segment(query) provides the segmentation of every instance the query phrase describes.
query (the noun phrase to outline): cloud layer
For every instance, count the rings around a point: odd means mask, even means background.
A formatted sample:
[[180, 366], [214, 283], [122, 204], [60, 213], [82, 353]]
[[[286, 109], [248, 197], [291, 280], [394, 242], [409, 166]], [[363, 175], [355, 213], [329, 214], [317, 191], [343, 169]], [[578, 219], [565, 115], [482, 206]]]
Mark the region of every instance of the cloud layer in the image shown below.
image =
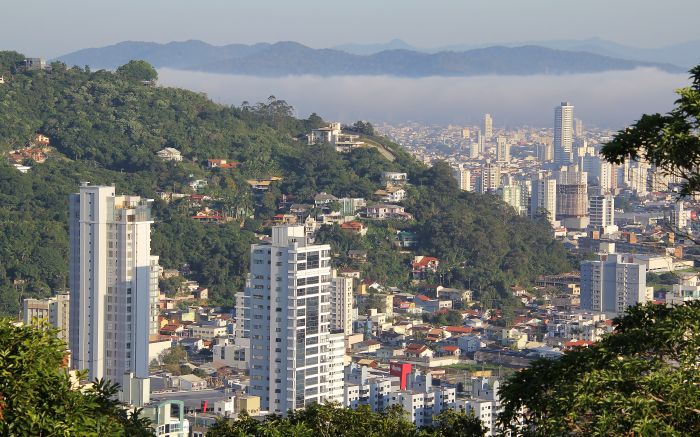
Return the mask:
[[526, 125], [550, 127], [553, 119], [553, 107], [562, 101], [571, 101], [575, 106], [575, 118], [581, 118], [587, 124], [618, 129], [634, 121], [643, 113], [668, 111], [672, 108], [675, 97], [674, 90], [689, 83], [687, 76], [666, 73], [653, 69], [560, 76], [494, 76], [450, 78], [438, 77], [415, 79], [380, 76], [339, 76], [335, 77], [295, 76], [280, 78], [267, 78], [204, 73], [163, 69], [159, 71], [160, 83], [207, 93], [213, 100], [221, 103], [238, 105], [243, 101], [256, 102], [266, 100], [270, 94], [285, 100], [295, 107], [298, 116], [305, 117], [314, 111], [328, 120], [348, 122], [359, 120], [396, 123], [409, 120], [430, 123], [446, 123], [467, 124], [478, 123], [483, 113], [488, 112], [494, 114], [494, 124], [514, 126]]

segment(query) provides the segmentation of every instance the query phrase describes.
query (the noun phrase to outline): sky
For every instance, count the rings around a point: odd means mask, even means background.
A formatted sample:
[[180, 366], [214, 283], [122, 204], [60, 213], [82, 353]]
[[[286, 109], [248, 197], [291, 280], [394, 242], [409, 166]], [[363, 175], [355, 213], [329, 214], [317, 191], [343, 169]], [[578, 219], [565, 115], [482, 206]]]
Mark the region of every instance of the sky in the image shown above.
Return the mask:
[[398, 38], [418, 47], [434, 47], [453, 44], [475, 44], [563, 39], [583, 39], [596, 37], [638, 47], [658, 47], [700, 38], [700, 26], [696, 25], [700, 12], [700, 0], [588, 0], [575, 2], [562, 0], [368, 0], [337, 1], [329, 0], [68, 0], [21, 0], [3, 3], [0, 13], [0, 50], [19, 50], [27, 55], [51, 58], [83, 48], [104, 46], [126, 40], [165, 42], [177, 40], [199, 39], [214, 44], [269, 42], [292, 40], [317, 48], [347, 43], [376, 43]]

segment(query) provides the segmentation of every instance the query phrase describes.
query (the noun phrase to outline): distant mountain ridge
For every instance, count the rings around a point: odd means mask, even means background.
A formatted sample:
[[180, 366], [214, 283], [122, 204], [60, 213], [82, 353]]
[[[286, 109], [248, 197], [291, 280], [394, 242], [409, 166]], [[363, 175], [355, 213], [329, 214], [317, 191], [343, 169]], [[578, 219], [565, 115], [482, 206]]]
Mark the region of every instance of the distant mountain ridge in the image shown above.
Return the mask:
[[495, 44], [454, 44], [429, 48], [413, 46], [399, 39], [395, 39], [386, 43], [366, 44], [346, 44], [337, 46], [333, 48], [355, 54], [370, 55], [386, 50], [399, 48], [427, 53], [435, 53], [443, 51], [464, 51], [495, 46], [516, 47], [533, 45], [553, 49], [569, 51], [583, 52], [623, 59], [651, 62], [669, 63], [687, 69], [700, 63], [700, 39], [654, 48], [644, 48], [625, 45], [600, 38], [590, 38], [578, 40], [543, 40], [506, 42]]
[[108, 47], [84, 49], [57, 58], [68, 65], [88, 65], [92, 68], [114, 69], [134, 59], [144, 59], [156, 67], [229, 74], [240, 74], [269, 77], [295, 75], [384, 75], [405, 77], [499, 75], [565, 74], [600, 72], [618, 70], [629, 70], [641, 67], [651, 67], [670, 72], [681, 72], [685, 70], [671, 64], [627, 60], [580, 51], [561, 50], [532, 45], [512, 47], [493, 46], [462, 51], [442, 51], [431, 53], [407, 49], [408, 45], [399, 41], [389, 43], [396, 48], [369, 54], [355, 54], [336, 49], [316, 49], [294, 42], [260, 43], [251, 45], [239, 44], [216, 46], [200, 41], [191, 40], [163, 44], [148, 42], [122, 42]]

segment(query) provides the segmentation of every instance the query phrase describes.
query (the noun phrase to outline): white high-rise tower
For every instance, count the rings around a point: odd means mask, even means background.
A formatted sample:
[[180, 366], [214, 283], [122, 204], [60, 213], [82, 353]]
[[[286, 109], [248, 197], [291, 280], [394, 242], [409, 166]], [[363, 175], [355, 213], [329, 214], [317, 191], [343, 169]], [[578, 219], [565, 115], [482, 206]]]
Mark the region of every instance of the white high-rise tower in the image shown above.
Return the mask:
[[540, 173], [531, 181], [531, 191], [530, 216], [534, 218], [540, 215], [545, 215], [550, 222], [554, 224], [556, 215], [557, 195], [557, 183], [555, 179]]
[[285, 414], [289, 411], [314, 403], [329, 401], [343, 402], [344, 392], [344, 333], [331, 333], [331, 288], [330, 245], [310, 245], [303, 226], [274, 226], [270, 244], [256, 244], [251, 246], [250, 272], [242, 298], [243, 307], [239, 309], [238, 322], [243, 324], [242, 336], [250, 340], [249, 360], [250, 378], [249, 394], [261, 397], [261, 409]]
[[115, 196], [115, 188], [108, 186], [91, 186], [86, 183], [80, 187], [80, 192], [69, 196], [70, 261], [70, 345], [73, 367], [88, 370], [90, 379], [103, 378], [120, 383], [125, 372], [133, 372], [136, 377], [148, 378], [149, 336], [157, 333], [159, 258], [151, 255], [150, 244], [151, 208], [152, 200], [133, 196]]
[[486, 141], [490, 141], [492, 139], [493, 135], [493, 120], [491, 114], [485, 114], [484, 117], [484, 136], [486, 140]]
[[568, 165], [573, 163], [573, 154], [572, 150], [573, 138], [573, 114], [574, 106], [567, 102], [562, 102], [560, 106], [555, 107], [554, 134], [554, 140], [553, 142], [555, 163], [561, 165]]

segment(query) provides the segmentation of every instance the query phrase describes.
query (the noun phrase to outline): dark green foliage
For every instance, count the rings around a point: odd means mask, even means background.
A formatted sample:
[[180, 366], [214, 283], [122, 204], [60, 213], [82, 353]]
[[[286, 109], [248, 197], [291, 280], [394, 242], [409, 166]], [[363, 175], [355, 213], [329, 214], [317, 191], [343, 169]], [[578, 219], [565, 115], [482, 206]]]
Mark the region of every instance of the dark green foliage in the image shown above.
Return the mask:
[[63, 368], [65, 344], [55, 336], [57, 332], [44, 325], [37, 328], [32, 326], [18, 327], [3, 319], [0, 323], [0, 397], [0, 434], [10, 436], [64, 435], [69, 436], [142, 436], [151, 435], [148, 420], [140, 417], [139, 412], [131, 414], [116, 400], [117, 386], [96, 380], [93, 387], [83, 392], [72, 388], [67, 369]]
[[0, 51], [0, 75], [7, 74], [15, 72], [17, 67], [23, 64], [25, 58], [22, 54], [12, 51]]
[[116, 71], [119, 76], [127, 80], [143, 82], [144, 81], [148, 82], [157, 80], [157, 71], [148, 62], [141, 60], [133, 60], [119, 67]]
[[300, 410], [290, 412], [286, 418], [278, 416], [268, 416], [262, 423], [242, 413], [235, 421], [220, 419], [213, 427], [208, 430], [207, 435], [213, 437], [263, 436], [302, 436], [314, 437], [319, 436], [330, 437], [334, 436], [357, 437], [408, 437], [412, 436], [433, 437], [475, 437], [484, 435], [484, 429], [479, 420], [470, 415], [447, 410], [436, 417], [436, 426], [423, 429], [417, 428], [405, 418], [405, 413], [399, 406], [391, 407], [380, 413], [373, 412], [366, 405], [354, 410], [331, 404], [322, 405], [314, 404]]
[[451, 310], [444, 314], [424, 314], [422, 317], [424, 321], [432, 324], [437, 326], [456, 325], [461, 325], [463, 319], [461, 315], [458, 311]]
[[409, 207], [416, 217], [420, 249], [424, 255], [436, 256], [440, 261], [444, 284], [464, 286], [477, 290], [493, 286], [503, 299], [507, 296], [507, 286], [516, 283], [526, 283], [539, 274], [551, 274], [571, 270], [565, 248], [552, 238], [550, 229], [546, 223], [532, 221], [518, 215], [504, 203], [492, 196], [475, 194], [460, 191], [446, 163], [436, 163], [434, 166], [419, 173], [414, 181], [415, 191], [410, 194]]
[[679, 89], [675, 108], [667, 114], [645, 114], [632, 126], [618, 132], [610, 143], [602, 147], [601, 154], [610, 162], [621, 163], [628, 159], [644, 159], [658, 167], [666, 173], [679, 176], [683, 180], [681, 194], [689, 195], [700, 190], [700, 173], [697, 168], [700, 163], [700, 138], [697, 133], [700, 128], [700, 64], [690, 70], [692, 82], [691, 86]]
[[351, 126], [350, 130], [359, 134], [369, 136], [374, 136], [375, 133], [373, 125], [369, 122], [365, 121], [357, 121]]
[[[385, 223], [371, 223], [366, 236], [362, 237], [341, 230], [338, 225], [324, 226], [320, 229], [316, 237], [316, 242], [320, 244], [330, 244], [335, 255], [334, 261], [338, 267], [348, 267], [357, 268], [363, 271], [364, 277], [377, 281], [383, 284], [394, 286], [404, 285], [408, 283], [410, 270], [410, 256], [402, 254], [393, 247], [394, 233], [390, 226]], [[363, 250], [367, 252], [367, 262], [352, 260], [347, 256], [348, 250]]]
[[[395, 234], [398, 229], [416, 230], [420, 238], [420, 254], [439, 256], [442, 264], [439, 279], [443, 284], [495, 290], [489, 301], [498, 306], [509, 299], [508, 284], [527, 281], [537, 274], [560, 272], [569, 268], [562, 247], [553, 241], [546, 226], [515, 216], [500, 200], [459, 192], [444, 166], [427, 169], [399, 146], [379, 136], [367, 139], [391, 152], [395, 161], [386, 160], [375, 148], [360, 148], [342, 155], [326, 144], [306, 145], [305, 133], [325, 123], [314, 113], [306, 120], [294, 119], [292, 106], [272, 95], [266, 102], [238, 107], [219, 106], [199, 94], [180, 89], [145, 86], [133, 73], [145, 65], [130, 63], [117, 73], [85, 70], [54, 63], [50, 71], [16, 72], [0, 89], [0, 153], [22, 146], [38, 132], [48, 135], [57, 152], [44, 164], [33, 164], [29, 174], [22, 174], [0, 160], [0, 313], [17, 314], [22, 297], [44, 296], [67, 286], [67, 198], [84, 180], [96, 184], [115, 184], [118, 192], [155, 198], [158, 190], [191, 193], [188, 183], [197, 178], [209, 182], [205, 193], [216, 200], [212, 206], [234, 220], [225, 224], [201, 224], [190, 218], [196, 210], [185, 201], [155, 202], [152, 248], [164, 268], [180, 268], [187, 263], [193, 272], [190, 278], [209, 288], [214, 304], [233, 305], [233, 294], [243, 286], [250, 246], [263, 221], [278, 213], [277, 200], [282, 193], [295, 195], [301, 203], [310, 201], [321, 190], [335, 195], [371, 198], [383, 171], [405, 171], [417, 186], [409, 188], [408, 211], [415, 214], [418, 222], [372, 223], [366, 238], [348, 239], [337, 228], [322, 231], [318, 241], [331, 243], [340, 256], [339, 265], [363, 268], [366, 276], [389, 285], [407, 285], [410, 279], [410, 254], [402, 254], [394, 246]], [[254, 198], [245, 179], [282, 175], [266, 194]], [[208, 158], [224, 158], [242, 163], [239, 169], [203, 169]], [[163, 162], [155, 154], [165, 146], [181, 150], [185, 160], [179, 163]], [[367, 250], [369, 259], [361, 266], [345, 257], [348, 249]], [[0, 59], [6, 66], [22, 60], [23, 55], [0, 51]]]
[[568, 352], [559, 360], [539, 360], [529, 368], [515, 373], [502, 388], [500, 392], [505, 410], [499, 418], [502, 423], [516, 429], [516, 418], [523, 418], [521, 433], [525, 435], [542, 436], [573, 435], [579, 436], [598, 435], [683, 436], [700, 435], [700, 373], [697, 366], [700, 353], [700, 302], [696, 301], [682, 306], [672, 307], [651, 304], [631, 308], [626, 316], [616, 320], [615, 333], [587, 349]]

